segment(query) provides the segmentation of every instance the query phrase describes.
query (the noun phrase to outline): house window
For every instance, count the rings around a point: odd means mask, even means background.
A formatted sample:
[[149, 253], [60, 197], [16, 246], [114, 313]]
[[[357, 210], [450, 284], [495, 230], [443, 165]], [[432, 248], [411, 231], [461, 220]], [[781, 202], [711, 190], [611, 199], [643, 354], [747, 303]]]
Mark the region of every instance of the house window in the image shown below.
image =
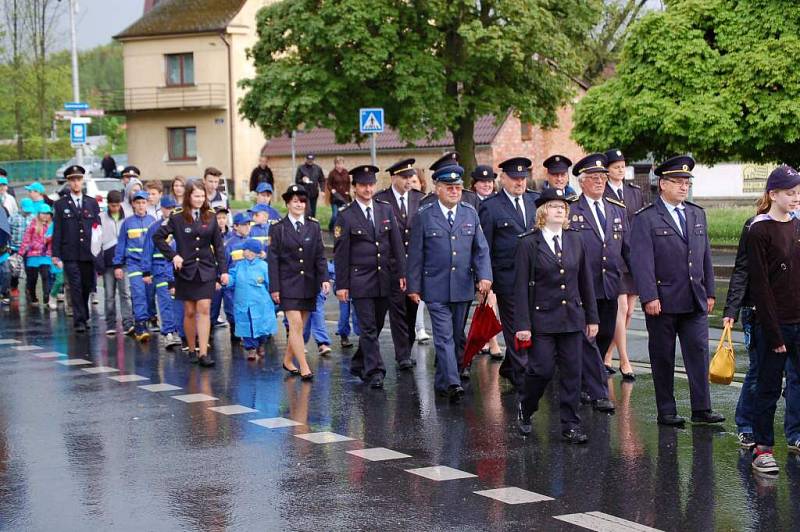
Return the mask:
[[194, 84], [194, 76], [193, 53], [184, 53], [182, 54], [170, 54], [166, 55], [167, 76], [166, 81], [167, 86], [185, 86]]
[[196, 141], [196, 127], [186, 127], [182, 128], [168, 128], [168, 148], [169, 160], [174, 161], [191, 161], [196, 160], [197, 156]]

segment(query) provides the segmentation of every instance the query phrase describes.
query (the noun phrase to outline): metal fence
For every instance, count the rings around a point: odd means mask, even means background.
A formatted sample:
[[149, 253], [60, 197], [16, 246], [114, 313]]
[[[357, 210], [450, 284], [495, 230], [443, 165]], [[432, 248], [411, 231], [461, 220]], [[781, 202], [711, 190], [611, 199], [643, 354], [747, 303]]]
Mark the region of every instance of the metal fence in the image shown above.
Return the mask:
[[0, 161], [0, 167], [4, 168], [8, 174], [8, 178], [10, 182], [22, 182], [54, 179], [58, 168], [66, 163], [68, 159], [59, 159], [57, 160], [49, 159], [47, 160], [4, 161]]
[[195, 85], [172, 87], [137, 87], [101, 92], [98, 104], [111, 113], [127, 111], [166, 109], [207, 108], [225, 108], [227, 104], [227, 92], [226, 85], [222, 83], [200, 83]]

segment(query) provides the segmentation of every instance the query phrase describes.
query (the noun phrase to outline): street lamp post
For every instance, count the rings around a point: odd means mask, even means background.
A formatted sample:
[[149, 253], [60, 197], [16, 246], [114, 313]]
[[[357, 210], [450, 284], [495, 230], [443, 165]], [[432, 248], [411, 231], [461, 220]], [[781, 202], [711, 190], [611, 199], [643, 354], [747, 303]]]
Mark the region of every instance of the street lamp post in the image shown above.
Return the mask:
[[[69, 0], [69, 14], [70, 24], [71, 46], [72, 77], [73, 93], [73, 101], [80, 102], [79, 68], [77, 44], [76, 24], [75, 17], [78, 9], [77, 0]], [[76, 146], [76, 160], [79, 165], [83, 165], [83, 146]], [[80, 112], [76, 110], [74, 113], [76, 118], [80, 116]]]

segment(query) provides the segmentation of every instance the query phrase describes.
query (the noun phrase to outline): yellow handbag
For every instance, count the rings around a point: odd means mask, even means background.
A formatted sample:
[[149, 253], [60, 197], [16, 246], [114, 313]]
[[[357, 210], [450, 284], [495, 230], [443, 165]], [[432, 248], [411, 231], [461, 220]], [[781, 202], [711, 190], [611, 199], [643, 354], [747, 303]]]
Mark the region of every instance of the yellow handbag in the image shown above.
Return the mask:
[[725, 326], [717, 347], [715, 354], [710, 364], [709, 373], [710, 382], [720, 384], [728, 385], [732, 382], [735, 371], [735, 356], [731, 336], [731, 326]]

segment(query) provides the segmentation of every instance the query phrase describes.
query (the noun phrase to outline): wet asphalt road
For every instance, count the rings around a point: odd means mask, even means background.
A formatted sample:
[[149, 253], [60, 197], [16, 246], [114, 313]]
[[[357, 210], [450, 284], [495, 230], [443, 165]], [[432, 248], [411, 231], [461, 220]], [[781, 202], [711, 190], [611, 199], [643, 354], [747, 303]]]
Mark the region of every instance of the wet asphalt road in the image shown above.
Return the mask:
[[[732, 417], [739, 388], [712, 386], [714, 406], [729, 418], [723, 427], [660, 428], [656, 425], [652, 383], [645, 364], [637, 364], [638, 380], [632, 384], [611, 379], [618, 412], [612, 416], [581, 409], [590, 441], [586, 446], [569, 446], [559, 441], [558, 410], [552, 391], [534, 420], [534, 436], [526, 439], [514, 432], [514, 397], [498, 379], [497, 364], [482, 356], [475, 362], [464, 403], [455, 405], [434, 396], [432, 346], [416, 346], [416, 372], [396, 375], [387, 328], [381, 338], [388, 369], [385, 391], [370, 390], [349, 375], [347, 356], [335, 340], [333, 356], [319, 358], [312, 340], [309, 346], [314, 383], [284, 377], [278, 351], [259, 362], [247, 362], [238, 348], [230, 352], [227, 328], [215, 329], [218, 366], [210, 370], [199, 368], [152, 342], [142, 347], [127, 337], [105, 338], [101, 316], [89, 336], [74, 336], [65, 314], [13, 306], [0, 312], [0, 317], [0, 401], [0, 528], [7, 530], [643, 530], [797, 530], [800, 526], [800, 458], [788, 455], [781, 435], [775, 452], [782, 471], [774, 483], [755, 478], [739, 452]], [[437, 481], [406, 471], [435, 466], [452, 467], [465, 478]], [[374, 462], [348, 452], [382, 447], [400, 454]], [[352, 440], [316, 444], [296, 436], [327, 431]], [[679, 413], [689, 416], [688, 381], [677, 378]], [[631, 351], [646, 362], [646, 338], [641, 331], [631, 334]], [[208, 408], [237, 405], [256, 411], [227, 415]], [[174, 396], [204, 393], [213, 399], [187, 404]], [[180, 388], [153, 392], [139, 387], [161, 383]], [[85, 365], [62, 365], [69, 359], [86, 359]], [[122, 375], [138, 376], [128, 383], [111, 379]], [[328, 318], [335, 319], [336, 305], [329, 301]], [[286, 343], [282, 331], [276, 340], [279, 352]], [[515, 504], [488, 497], [510, 497]], [[270, 428], [276, 422], [295, 426]]]

